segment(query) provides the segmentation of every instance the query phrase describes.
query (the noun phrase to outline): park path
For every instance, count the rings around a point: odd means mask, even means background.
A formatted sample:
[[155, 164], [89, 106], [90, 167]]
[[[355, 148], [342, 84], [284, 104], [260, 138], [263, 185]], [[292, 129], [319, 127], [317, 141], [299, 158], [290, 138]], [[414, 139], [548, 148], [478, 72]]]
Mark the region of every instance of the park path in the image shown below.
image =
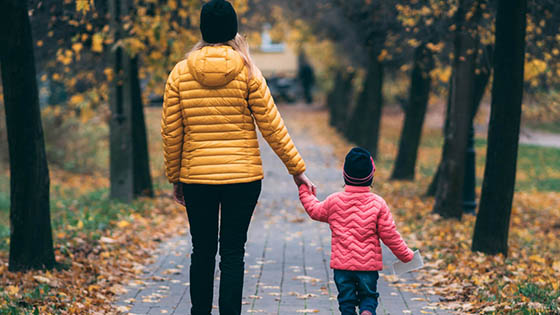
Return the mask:
[[520, 134], [520, 143], [554, 148], [560, 148], [560, 134], [536, 131], [535, 130], [525, 129], [522, 128]]
[[[261, 148], [265, 174], [262, 194], [250, 227], [245, 260], [246, 264], [243, 305], [243, 313], [284, 314], [339, 314], [336, 298], [337, 292], [329, 266], [330, 246], [330, 231], [327, 224], [311, 221], [300, 206], [295, 185], [281, 162], [261, 139]], [[147, 267], [143, 276], [127, 285], [128, 292], [117, 299], [117, 306], [128, 306], [130, 314], [189, 314], [190, 303], [188, 273], [190, 246], [190, 237], [187, 233], [164, 242], [155, 253], [155, 263]], [[342, 188], [340, 163], [335, 159], [332, 148], [325, 144], [318, 144], [308, 137], [304, 128], [289, 128], [293, 139], [306, 162], [309, 176], [318, 186], [320, 199]], [[448, 314], [434, 306], [440, 297], [412, 294], [391, 285], [381, 276], [378, 285], [380, 296], [379, 314]], [[384, 248], [384, 263], [389, 266], [396, 258]], [[403, 276], [400, 282], [415, 282], [414, 272]], [[216, 281], [214, 304], [217, 305], [217, 285]], [[292, 111], [294, 107], [283, 107], [281, 111]], [[290, 127], [289, 114], [285, 122]], [[216, 269], [216, 279], [220, 278]], [[219, 314], [217, 308], [213, 314]]]

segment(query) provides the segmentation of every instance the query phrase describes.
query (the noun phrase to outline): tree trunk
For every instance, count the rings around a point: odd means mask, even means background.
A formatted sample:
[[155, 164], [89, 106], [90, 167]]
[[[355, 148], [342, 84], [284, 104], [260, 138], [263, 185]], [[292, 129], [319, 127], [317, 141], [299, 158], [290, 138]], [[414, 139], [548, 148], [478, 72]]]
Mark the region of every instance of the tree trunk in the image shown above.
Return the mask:
[[348, 115], [348, 110], [351, 100], [353, 91], [352, 87], [352, 83], [354, 76], [354, 72], [350, 71], [351, 72], [340, 69], [336, 71], [334, 84], [327, 98], [327, 104], [329, 108], [330, 116], [329, 123], [339, 131], [343, 131], [345, 127], [345, 123]]
[[341, 92], [341, 87], [343, 84], [343, 74], [341, 69], [337, 69], [336, 72], [333, 84], [333, 86], [327, 96], [327, 106], [329, 109], [329, 123], [331, 126], [335, 126], [338, 113], [337, 112], [338, 108], [337, 104], [339, 96]]
[[446, 131], [442, 163], [436, 190], [436, 198], [433, 211], [446, 218], [454, 218], [461, 219], [463, 211], [462, 207], [465, 164], [465, 155], [470, 125], [469, 124], [474, 102], [474, 83], [475, 57], [474, 53], [476, 46], [473, 38], [469, 35], [463, 22], [465, 13], [465, 0], [461, 0], [457, 14], [461, 21], [458, 25], [458, 31], [455, 41], [455, 51], [461, 53], [454, 59], [454, 66], [456, 70], [453, 80], [452, 99], [449, 114], [449, 125]]
[[350, 112], [354, 90], [353, 87], [353, 80], [356, 72], [351, 71], [345, 73], [342, 84], [341, 89], [337, 103], [337, 115], [335, 123], [335, 126], [339, 132], [344, 133], [347, 126], [347, 123]]
[[361, 132], [357, 136], [357, 144], [367, 149], [375, 159], [377, 155], [377, 151], [381, 120], [383, 103], [382, 89], [384, 73], [383, 65], [376, 57], [371, 59], [371, 67], [370, 71], [372, 72], [371, 92], [372, 94], [367, 103], [365, 103], [366, 107], [361, 111], [356, 112], [355, 115], [359, 115], [360, 119]]
[[376, 55], [372, 54], [370, 57], [366, 75], [363, 85], [353, 110], [349, 117], [345, 134], [347, 139], [354, 143], [358, 143], [364, 139], [363, 135], [367, 134], [368, 130], [368, 125], [364, 123], [364, 113], [367, 112], [374, 102], [375, 77], [378, 76], [376, 72], [377, 68], [375, 64]]
[[475, 75], [474, 100], [474, 106], [470, 118], [470, 123], [466, 154], [463, 193], [463, 209], [465, 213], [475, 214], [476, 206], [476, 194], [475, 190], [476, 186], [476, 152], [474, 144], [474, 138], [475, 134], [474, 127], [474, 119], [477, 113], [486, 90], [490, 75], [491, 69], [488, 62], [486, 60], [491, 54], [491, 47], [486, 47], [482, 55], [481, 62], [478, 68], [480, 70], [478, 74]]
[[392, 179], [401, 179], [412, 180], [414, 179], [418, 148], [420, 143], [422, 128], [428, 103], [431, 81], [429, 73], [434, 67], [432, 52], [425, 47], [424, 44], [415, 49], [414, 61], [414, 65], [411, 76], [411, 82], [409, 99], [402, 131], [400, 141], [399, 149], [392, 176]]
[[[443, 132], [444, 138], [447, 133], [448, 128], [449, 124], [449, 114], [452, 100], [453, 88], [453, 84], [455, 75], [455, 71], [454, 67], [452, 71], [451, 80], [448, 89], [448, 95], [446, 107], [445, 118]], [[443, 149], [441, 155], [436, 171], [428, 188], [425, 196], [432, 196], [432, 197], [436, 195], [437, 186], [440, 175], [443, 157]], [[445, 141], [444, 144], [445, 146]]]
[[[111, 197], [129, 203], [135, 196], [144, 195], [150, 196], [153, 194], [151, 180], [149, 172], [149, 162], [143, 108], [141, 101], [141, 91], [138, 76], [138, 67], [136, 58], [129, 56], [125, 49], [119, 46], [115, 48], [113, 56], [115, 80], [111, 97], [110, 146], [110, 173]], [[129, 0], [111, 0], [111, 17], [112, 25], [115, 30], [115, 42], [123, 38], [125, 34], [120, 23], [121, 18], [129, 14]]]
[[502, 253], [506, 256], [508, 248], [507, 244], [515, 179], [523, 90], [524, 60], [527, 4], [525, 0], [499, 0], [496, 21], [496, 37], [494, 63], [494, 74], [486, 164], [479, 211], [476, 221], [472, 247], [473, 251], [479, 251], [490, 254]]
[[134, 196], [140, 196], [153, 197], [153, 193], [152, 182], [150, 173], [149, 154], [148, 145], [144, 115], [144, 110], [142, 102], [140, 82], [138, 76], [138, 55], [130, 59], [131, 65], [131, 92], [133, 100], [132, 105], [132, 116], [133, 166]]
[[[489, 46], [485, 52], [481, 67], [481, 73], [476, 75], [475, 76], [475, 84], [474, 107], [472, 111], [471, 117], [471, 121], [473, 120], [477, 113], [488, 83], [491, 69], [489, 64], [486, 63], [486, 59], [491, 60], [492, 52], [492, 47]], [[426, 192], [426, 196], [435, 196], [437, 185], [441, 168], [441, 162], [443, 156], [438, 164], [438, 167]], [[450, 110], [451, 100], [453, 86], [454, 85], [450, 84], [449, 88], [447, 104], [446, 117], [444, 124], [444, 136], [448, 128], [449, 122], [449, 115], [447, 114]], [[452, 78], [455, 76], [452, 74]]]
[[49, 269], [55, 266], [50, 216], [49, 191], [49, 174], [41, 122], [32, 37], [27, 8], [27, 1], [15, 0], [3, 0], [0, 5], [0, 58], [6, 117], [10, 162], [11, 193], [10, 206], [10, 246], [9, 271], [22, 271], [30, 269]]

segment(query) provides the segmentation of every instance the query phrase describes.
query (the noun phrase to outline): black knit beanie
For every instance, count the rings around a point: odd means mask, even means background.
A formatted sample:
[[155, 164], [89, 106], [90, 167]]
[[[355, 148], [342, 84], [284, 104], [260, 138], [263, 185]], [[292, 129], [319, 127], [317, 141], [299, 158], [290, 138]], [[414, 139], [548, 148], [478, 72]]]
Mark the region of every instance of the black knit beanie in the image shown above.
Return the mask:
[[350, 150], [345, 159], [344, 168], [344, 180], [346, 185], [355, 186], [370, 186], [372, 183], [375, 170], [375, 165], [370, 153], [366, 150], [359, 147], [355, 147]]
[[228, 41], [234, 39], [238, 31], [237, 15], [233, 7], [228, 1], [222, 0], [212, 0], [203, 5], [200, 18], [200, 28], [203, 40], [209, 43], [223, 43]]

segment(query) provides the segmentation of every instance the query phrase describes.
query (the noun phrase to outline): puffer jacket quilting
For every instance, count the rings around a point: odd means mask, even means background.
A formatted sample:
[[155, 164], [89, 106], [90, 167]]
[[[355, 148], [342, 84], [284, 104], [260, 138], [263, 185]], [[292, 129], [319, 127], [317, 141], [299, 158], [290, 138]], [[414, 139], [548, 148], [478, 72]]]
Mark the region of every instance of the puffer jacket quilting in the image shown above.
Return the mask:
[[331, 259], [330, 267], [334, 269], [364, 271], [377, 271], [383, 269], [382, 254], [380, 239], [384, 242], [399, 259], [405, 262], [412, 260], [414, 254], [408, 247], [398, 232], [389, 208], [383, 198], [371, 192], [369, 187], [355, 186], [346, 185], [343, 192], [334, 193], [321, 202], [311, 193], [305, 185], [301, 185], [299, 189], [300, 199], [307, 213], [315, 220], [329, 223], [332, 234]]
[[240, 55], [229, 46], [207, 46], [190, 54], [188, 58], [178, 63], [170, 73], [165, 89], [161, 126], [166, 174], [170, 182], [209, 184], [225, 184], [249, 182], [263, 178], [262, 164], [255, 126], [255, 121], [265, 139], [287, 167], [290, 174], [299, 174], [305, 171], [305, 165], [290, 137], [265, 81], [260, 72], [249, 79], [248, 69]]

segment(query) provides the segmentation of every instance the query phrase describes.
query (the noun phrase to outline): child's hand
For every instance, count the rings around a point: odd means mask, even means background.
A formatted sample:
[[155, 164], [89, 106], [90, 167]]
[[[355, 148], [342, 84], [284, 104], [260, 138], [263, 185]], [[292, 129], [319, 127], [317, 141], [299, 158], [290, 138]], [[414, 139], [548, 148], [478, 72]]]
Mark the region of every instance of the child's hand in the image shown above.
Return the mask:
[[316, 189], [315, 187], [314, 191], [310, 190], [308, 186], [306, 185], [302, 185], [298, 187], [298, 189], [301, 197], [302, 192], [303, 193], [309, 193], [316, 197]]
[[304, 173], [300, 173], [302, 174], [295, 175], [293, 176], [294, 180], [294, 181], [298, 187], [301, 187], [303, 185], [305, 185], [313, 195], [316, 195], [316, 187], [307, 177]]

